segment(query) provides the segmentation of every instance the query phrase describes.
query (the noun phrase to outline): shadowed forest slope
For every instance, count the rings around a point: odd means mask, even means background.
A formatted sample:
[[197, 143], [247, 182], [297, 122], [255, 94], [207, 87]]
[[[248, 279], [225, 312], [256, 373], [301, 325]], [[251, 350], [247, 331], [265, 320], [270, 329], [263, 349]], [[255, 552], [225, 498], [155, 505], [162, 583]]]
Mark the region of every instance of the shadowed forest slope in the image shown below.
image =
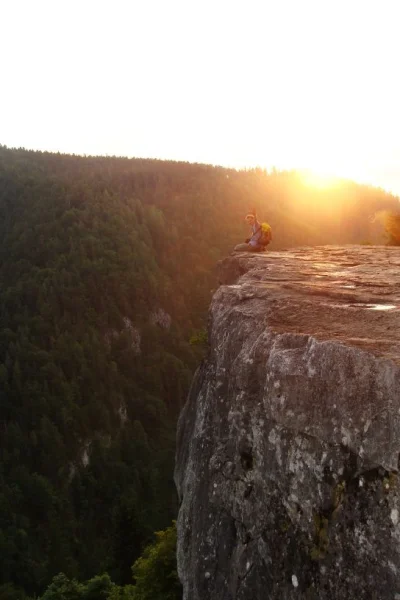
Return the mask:
[[216, 286], [214, 264], [248, 235], [242, 217], [252, 207], [273, 226], [274, 248], [308, 244], [384, 242], [382, 226], [374, 216], [380, 210], [397, 211], [398, 200], [383, 191], [343, 181], [331, 189], [309, 188], [295, 172], [238, 171], [210, 166], [137, 159], [82, 157], [0, 148], [0, 557], [0, 584], [10, 584], [31, 594], [40, 593], [59, 570], [82, 580], [107, 570], [118, 583], [131, 581], [131, 566], [154, 530], [167, 526], [177, 511], [172, 475], [176, 418], [184, 402], [192, 374], [201, 357], [201, 349], [188, 340], [204, 328], [211, 290]]

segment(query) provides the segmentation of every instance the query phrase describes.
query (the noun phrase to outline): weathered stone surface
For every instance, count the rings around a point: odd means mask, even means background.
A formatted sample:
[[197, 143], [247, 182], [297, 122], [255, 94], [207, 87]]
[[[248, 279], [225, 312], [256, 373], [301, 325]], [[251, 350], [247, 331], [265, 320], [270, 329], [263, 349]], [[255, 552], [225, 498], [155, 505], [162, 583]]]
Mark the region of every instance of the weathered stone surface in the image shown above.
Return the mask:
[[210, 354], [198, 371], [179, 421], [176, 478], [181, 504], [178, 522], [178, 569], [184, 588], [184, 600], [263, 600], [267, 599], [382, 600], [400, 598], [400, 511], [398, 471], [400, 439], [400, 249], [371, 247], [323, 247], [228, 257], [220, 267], [222, 285], [213, 297], [210, 315]]

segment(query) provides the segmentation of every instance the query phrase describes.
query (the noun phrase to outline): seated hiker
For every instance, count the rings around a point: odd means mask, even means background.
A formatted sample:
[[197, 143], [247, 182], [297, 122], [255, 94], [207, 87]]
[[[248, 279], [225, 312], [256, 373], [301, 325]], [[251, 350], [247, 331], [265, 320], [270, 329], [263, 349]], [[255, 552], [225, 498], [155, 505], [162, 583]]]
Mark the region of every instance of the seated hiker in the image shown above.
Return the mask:
[[263, 251], [270, 242], [272, 238], [270, 226], [266, 223], [260, 224], [258, 220], [255, 212], [246, 215], [245, 220], [251, 228], [251, 237], [246, 239], [244, 243], [236, 245], [233, 251], [240, 252], [258, 252]]

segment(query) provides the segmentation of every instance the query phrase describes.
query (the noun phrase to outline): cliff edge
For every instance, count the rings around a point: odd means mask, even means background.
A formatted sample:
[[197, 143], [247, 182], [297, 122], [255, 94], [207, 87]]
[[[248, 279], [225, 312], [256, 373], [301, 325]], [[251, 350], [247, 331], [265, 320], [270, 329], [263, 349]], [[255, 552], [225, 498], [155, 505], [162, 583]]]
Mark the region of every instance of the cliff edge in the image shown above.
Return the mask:
[[230, 256], [220, 264], [221, 286], [214, 295], [210, 309], [209, 354], [195, 376], [189, 397], [180, 417], [175, 478], [181, 503], [178, 521], [178, 568], [184, 591], [184, 600], [223, 600], [308, 599], [323, 600], [400, 599], [400, 511], [398, 470], [400, 446], [400, 248], [350, 246], [301, 248], [292, 251]]

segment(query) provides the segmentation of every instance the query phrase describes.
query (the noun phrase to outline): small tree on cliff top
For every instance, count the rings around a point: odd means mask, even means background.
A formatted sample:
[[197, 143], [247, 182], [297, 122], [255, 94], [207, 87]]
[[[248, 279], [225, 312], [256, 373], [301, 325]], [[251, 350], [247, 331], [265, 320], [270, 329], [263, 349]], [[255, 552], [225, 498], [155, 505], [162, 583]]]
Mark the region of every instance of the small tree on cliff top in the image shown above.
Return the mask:
[[388, 238], [389, 236], [388, 244], [398, 246], [400, 245], [400, 214], [389, 214], [386, 219], [385, 227]]

